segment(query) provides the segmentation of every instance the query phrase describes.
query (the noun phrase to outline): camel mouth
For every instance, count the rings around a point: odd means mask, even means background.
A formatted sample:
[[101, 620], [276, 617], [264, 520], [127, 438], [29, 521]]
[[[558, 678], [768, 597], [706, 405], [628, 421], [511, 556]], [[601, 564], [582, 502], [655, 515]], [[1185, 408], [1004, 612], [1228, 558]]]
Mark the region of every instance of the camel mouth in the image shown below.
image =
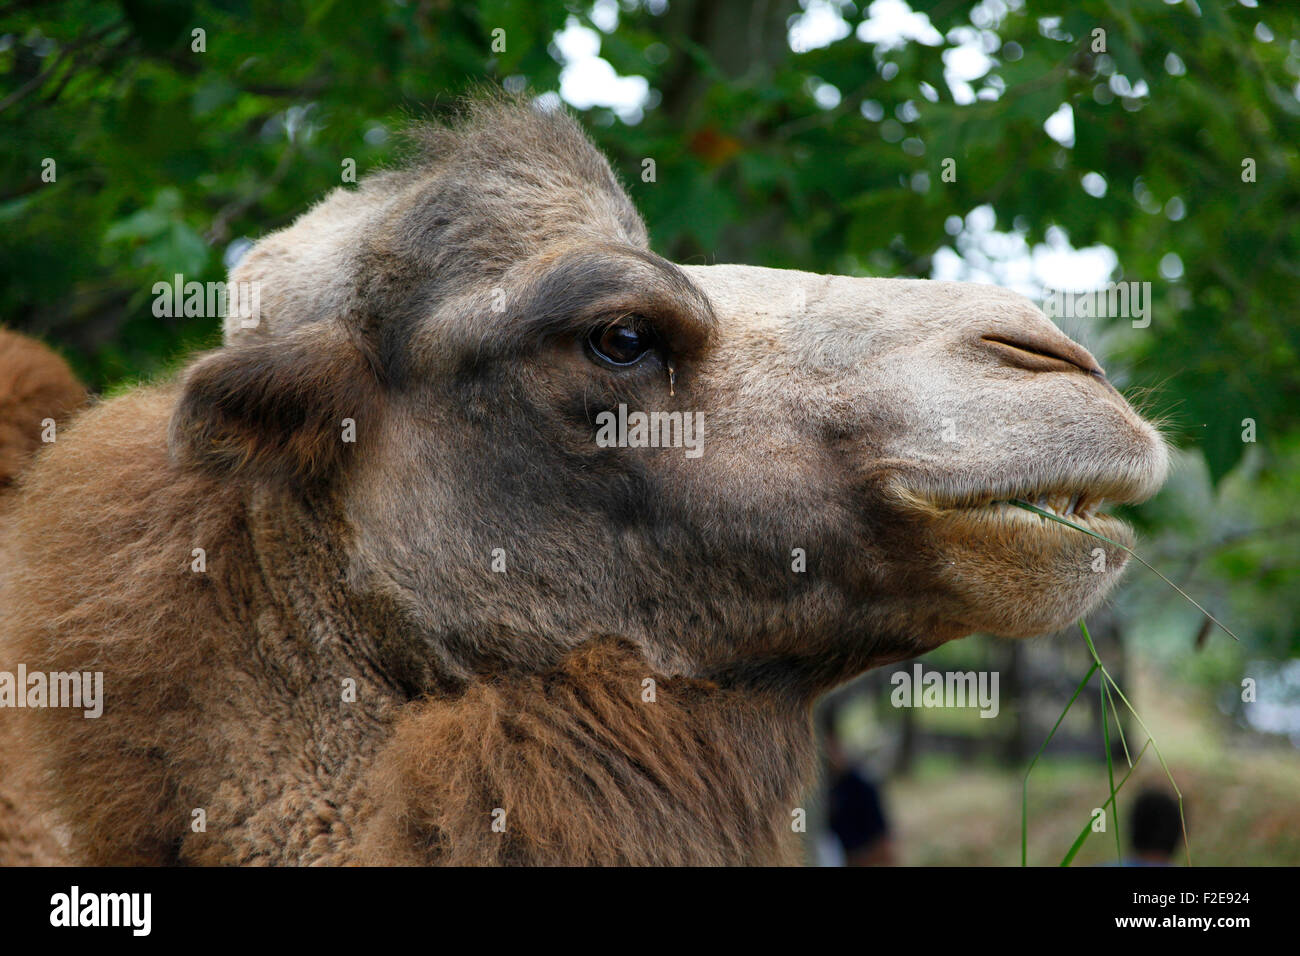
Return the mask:
[[1009, 507], [1015, 514], [1042, 521], [1049, 520], [1022, 508], [1019, 504], [1028, 504], [1059, 518], [1081, 524], [1085, 524], [1092, 519], [1110, 517], [1105, 512], [1106, 507], [1134, 502], [1137, 497], [1102, 493], [1094, 489], [1040, 491], [1027, 490], [962, 504], [957, 507], [968, 509], [994, 509], [1000, 512]]
[[1073, 494], [1025, 494], [974, 505], [943, 509], [969, 519], [986, 519], [1003, 528], [1058, 533], [1065, 535], [1076, 534], [1068, 527], [1024, 508], [1017, 502], [1030, 504], [1049, 514], [1086, 530], [1113, 538], [1122, 543], [1131, 544], [1132, 533], [1127, 523], [1106, 512], [1106, 506], [1123, 503], [1102, 497], [1089, 497], [1087, 492], [1077, 492]]
[[1096, 515], [1104, 516], [1103, 509], [1109, 504], [1119, 503], [1105, 497], [1086, 491], [1062, 492], [1028, 492], [1011, 495], [964, 507], [968, 509], [990, 508], [995, 509], [1012, 508], [1017, 514], [1043, 521], [1048, 520], [1018, 507], [1017, 502], [1027, 503], [1058, 517], [1080, 523], [1085, 523]]
[[1148, 495], [1140, 482], [1098, 481], [1078, 484], [1054, 483], [1046, 487], [1003, 485], [957, 494], [927, 493], [914, 489], [897, 489], [899, 498], [916, 510], [951, 527], [958, 526], [966, 533], [986, 532], [1000, 534], [1031, 535], [1040, 540], [1045, 535], [1082, 537], [1082, 533], [1048, 517], [1031, 512], [1016, 502], [1034, 506], [1047, 514], [1085, 530], [1111, 538], [1126, 546], [1132, 544], [1133, 532], [1127, 523], [1109, 513], [1107, 509], [1144, 500]]

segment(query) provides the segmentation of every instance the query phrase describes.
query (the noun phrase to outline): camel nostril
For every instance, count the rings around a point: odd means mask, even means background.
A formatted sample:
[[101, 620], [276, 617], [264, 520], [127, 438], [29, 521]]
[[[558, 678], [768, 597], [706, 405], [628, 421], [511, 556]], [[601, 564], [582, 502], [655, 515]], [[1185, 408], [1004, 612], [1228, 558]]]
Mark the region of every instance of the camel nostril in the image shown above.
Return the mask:
[[980, 338], [1004, 361], [1035, 371], [1046, 371], [1061, 370], [1062, 365], [1072, 367], [1105, 381], [1105, 373], [1086, 350], [1067, 339], [1049, 342], [1037, 337], [1013, 337], [1001, 334], [986, 334]]

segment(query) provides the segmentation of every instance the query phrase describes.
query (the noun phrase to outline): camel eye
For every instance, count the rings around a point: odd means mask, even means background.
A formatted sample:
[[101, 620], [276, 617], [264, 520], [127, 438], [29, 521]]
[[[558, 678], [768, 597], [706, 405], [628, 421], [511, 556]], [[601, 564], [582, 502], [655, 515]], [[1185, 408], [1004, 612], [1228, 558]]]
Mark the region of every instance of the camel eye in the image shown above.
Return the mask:
[[595, 356], [609, 364], [622, 367], [634, 365], [658, 345], [658, 340], [653, 330], [645, 320], [637, 316], [628, 316], [595, 329], [588, 338], [588, 346]]

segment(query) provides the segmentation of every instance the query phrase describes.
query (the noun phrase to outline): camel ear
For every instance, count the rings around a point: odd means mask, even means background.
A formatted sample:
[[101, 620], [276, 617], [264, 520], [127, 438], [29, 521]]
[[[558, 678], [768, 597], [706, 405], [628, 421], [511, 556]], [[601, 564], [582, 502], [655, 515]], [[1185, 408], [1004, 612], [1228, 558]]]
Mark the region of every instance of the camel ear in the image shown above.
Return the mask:
[[239, 473], [262, 478], [298, 480], [328, 477], [348, 459], [378, 417], [380, 390], [374, 368], [339, 322], [330, 321], [301, 327], [286, 335], [246, 345], [228, 346], [199, 359], [182, 376], [182, 393], [171, 418], [168, 440], [173, 455], [179, 462], [228, 474]]

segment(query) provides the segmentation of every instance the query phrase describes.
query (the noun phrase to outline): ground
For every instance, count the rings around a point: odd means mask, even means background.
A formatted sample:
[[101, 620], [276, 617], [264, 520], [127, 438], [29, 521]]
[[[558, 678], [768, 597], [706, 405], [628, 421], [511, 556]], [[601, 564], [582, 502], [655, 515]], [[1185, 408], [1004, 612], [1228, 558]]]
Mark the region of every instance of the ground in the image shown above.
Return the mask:
[[[1300, 753], [1285, 742], [1240, 737], [1185, 694], [1170, 693], [1151, 672], [1140, 673], [1133, 701], [1157, 741], [1184, 796], [1193, 866], [1300, 865]], [[904, 865], [1016, 865], [1020, 860], [1021, 790], [1024, 772], [985, 767], [958, 767], [949, 762], [923, 761], [912, 778], [887, 783], [886, 796], [897, 834], [898, 851]], [[1105, 765], [1081, 760], [1040, 761], [1029, 780], [1029, 861], [1036, 864], [1058, 864], [1096, 808], [1108, 797]], [[1169, 785], [1153, 751], [1148, 750], [1137, 772], [1120, 793], [1120, 823], [1141, 785]], [[1091, 833], [1074, 865], [1090, 865], [1115, 860], [1114, 833]], [[1117, 783], [1126, 767], [1116, 766]]]

